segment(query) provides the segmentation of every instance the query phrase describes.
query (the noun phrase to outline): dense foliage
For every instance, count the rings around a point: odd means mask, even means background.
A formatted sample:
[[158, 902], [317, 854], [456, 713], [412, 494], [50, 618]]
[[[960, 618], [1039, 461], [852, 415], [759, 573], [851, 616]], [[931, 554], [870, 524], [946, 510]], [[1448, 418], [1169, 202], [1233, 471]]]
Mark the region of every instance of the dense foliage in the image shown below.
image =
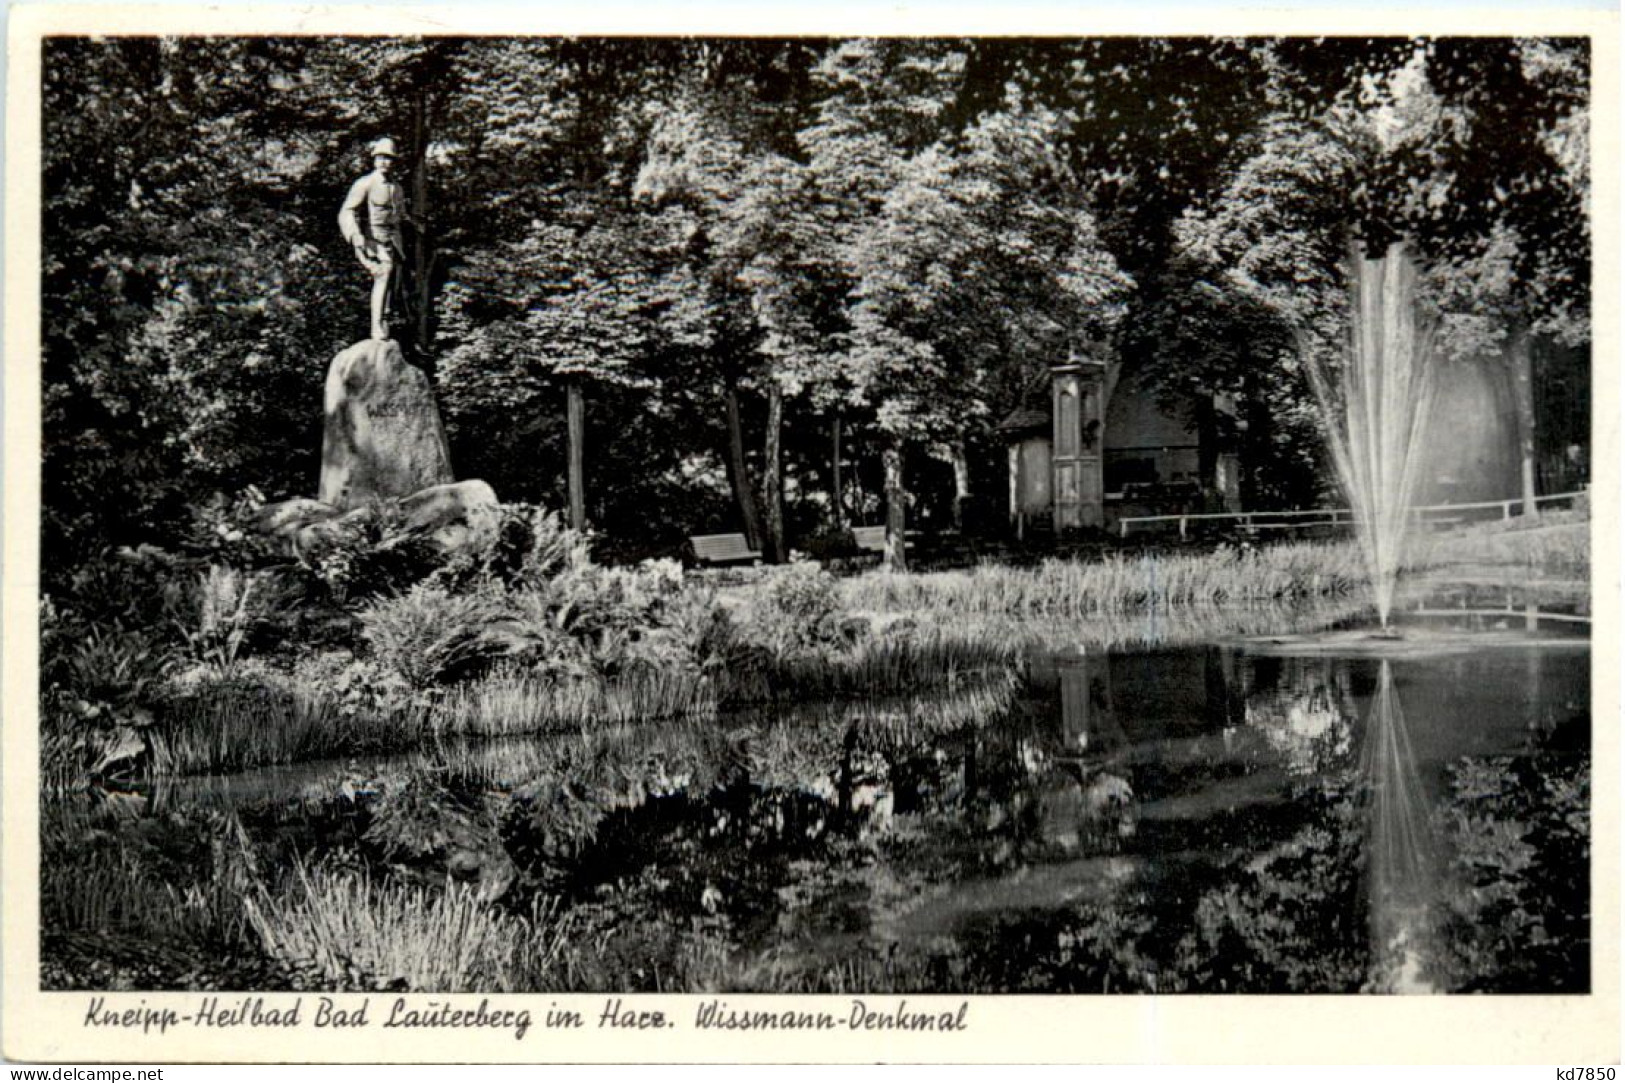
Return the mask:
[[[1452, 315], [1457, 353], [1505, 350], [1515, 372], [1526, 371], [1530, 332], [1582, 341], [1589, 334], [1589, 48], [1584, 40], [1442, 39], [756, 40], [58, 38], [44, 43], [43, 281], [46, 540], [51, 581], [106, 546], [183, 540], [196, 508], [251, 483], [274, 496], [308, 491], [318, 466], [320, 384], [329, 358], [364, 331], [364, 282], [333, 222], [340, 200], [378, 134], [396, 137], [422, 230], [408, 236], [420, 316], [403, 332], [417, 361], [436, 374], [460, 475], [485, 477], [505, 499], [581, 509], [629, 557], [672, 551], [684, 534], [742, 527], [777, 557], [820, 529], [879, 514], [883, 451], [891, 510], [941, 511], [947, 461], [964, 487], [966, 452], [993, 448], [993, 425], [1070, 351], [1101, 352], [1174, 401], [1231, 392], [1242, 400], [1253, 503], [1314, 499], [1313, 427], [1298, 351], [1336, 342], [1345, 241], [1410, 239], [1432, 268], [1434, 300]], [[580, 477], [570, 477], [565, 400], [586, 405]], [[832, 461], [831, 432], [844, 438], [846, 474]]]

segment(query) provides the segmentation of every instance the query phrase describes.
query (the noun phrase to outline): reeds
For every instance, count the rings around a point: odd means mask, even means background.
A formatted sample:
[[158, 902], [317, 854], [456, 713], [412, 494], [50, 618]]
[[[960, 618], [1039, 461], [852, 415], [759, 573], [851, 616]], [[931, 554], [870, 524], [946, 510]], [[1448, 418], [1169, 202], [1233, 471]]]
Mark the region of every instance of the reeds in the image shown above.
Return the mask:
[[1321, 544], [1303, 543], [1273, 546], [1255, 551], [1227, 549], [1196, 555], [1153, 555], [1131, 558], [1113, 555], [1099, 561], [1051, 560], [1035, 568], [981, 567], [969, 571], [900, 576], [879, 571], [844, 582], [846, 604], [853, 609], [885, 612], [949, 614], [955, 616], [1006, 615], [1084, 617], [1152, 610], [1168, 612], [1184, 607], [1277, 602], [1345, 595], [1365, 582], [1357, 549], [1350, 543]]
[[430, 714], [430, 728], [435, 736], [511, 736], [563, 730], [587, 724], [616, 724], [715, 715], [716, 695], [711, 680], [690, 671], [641, 667], [607, 680], [592, 679], [540, 680], [517, 675], [472, 682], [449, 689]]
[[841, 652], [805, 652], [734, 667], [718, 677], [719, 702], [725, 706], [898, 695], [931, 688], [952, 687], [968, 679], [1001, 674], [1020, 661], [1020, 645], [1001, 638], [992, 638], [954, 628], [917, 628], [902, 634], [882, 634], [867, 638]]
[[48, 856], [41, 869], [41, 930], [48, 934], [71, 939], [102, 938], [175, 960], [179, 971], [206, 966], [216, 955], [261, 955], [280, 972], [327, 989], [401, 988], [414, 991], [530, 991], [559, 987], [558, 968], [569, 933], [552, 900], [536, 898], [525, 914], [509, 913], [481, 900], [474, 887], [449, 880], [442, 886], [409, 885], [376, 878], [362, 868], [306, 867], [299, 859], [275, 882], [258, 872], [262, 859], [233, 819], [209, 823], [211, 859], [197, 865], [195, 878], [176, 880], [156, 856], [136, 846], [76, 846], [71, 835], [93, 823], [57, 808], [47, 823]]
[[537, 900], [525, 917], [501, 912], [481, 902], [472, 887], [448, 880], [441, 889], [376, 881], [365, 871], [314, 869], [295, 864], [287, 888], [275, 894], [262, 889], [244, 901], [247, 917], [267, 955], [295, 969], [312, 972], [325, 987], [335, 989], [402, 988], [423, 992], [533, 991], [557, 986], [556, 969], [569, 938], [552, 902]]
[[362, 752], [379, 752], [411, 747], [422, 728], [421, 712], [415, 708], [387, 714], [371, 712], [346, 713], [339, 698], [320, 689], [289, 688], [265, 682], [225, 681], [172, 700], [162, 712], [160, 724], [149, 731], [154, 775], [219, 773]]
[[905, 635], [870, 637], [851, 647], [775, 658], [761, 653], [713, 675], [687, 669], [640, 666], [611, 678], [535, 678], [516, 671], [389, 704], [356, 708], [331, 691], [270, 681], [229, 680], [202, 686], [168, 704], [150, 734], [155, 775], [212, 774], [349, 755], [406, 752], [450, 738], [509, 737], [715, 717], [720, 710], [758, 704], [897, 695], [929, 688], [947, 688], [1006, 672], [1019, 659], [1019, 644], [947, 630], [915, 630]]

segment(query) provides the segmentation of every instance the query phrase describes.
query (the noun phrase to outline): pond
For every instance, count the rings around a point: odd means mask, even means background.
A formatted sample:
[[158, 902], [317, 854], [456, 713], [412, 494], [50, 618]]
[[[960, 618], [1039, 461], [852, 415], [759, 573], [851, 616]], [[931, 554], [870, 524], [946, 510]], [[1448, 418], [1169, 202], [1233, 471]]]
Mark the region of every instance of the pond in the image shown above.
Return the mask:
[[[449, 744], [410, 756], [309, 764], [226, 777], [179, 779], [47, 804], [43, 904], [47, 986], [463, 988], [726, 992], [1574, 992], [1589, 989], [1589, 652], [1584, 625], [1521, 608], [1503, 613], [1476, 597], [1469, 613], [1442, 618], [1442, 605], [1412, 605], [1400, 646], [1357, 633], [1224, 639], [1208, 645], [1106, 650], [1052, 627], [1020, 666], [927, 696], [764, 707], [691, 722], [616, 727], [531, 740]], [[393, 904], [415, 913], [447, 893], [547, 944], [544, 959], [447, 971], [361, 943], [390, 933], [358, 929], [342, 952], [299, 929], [320, 922], [321, 892], [338, 891], [381, 923]], [[92, 901], [116, 875], [150, 887], [151, 898]]]

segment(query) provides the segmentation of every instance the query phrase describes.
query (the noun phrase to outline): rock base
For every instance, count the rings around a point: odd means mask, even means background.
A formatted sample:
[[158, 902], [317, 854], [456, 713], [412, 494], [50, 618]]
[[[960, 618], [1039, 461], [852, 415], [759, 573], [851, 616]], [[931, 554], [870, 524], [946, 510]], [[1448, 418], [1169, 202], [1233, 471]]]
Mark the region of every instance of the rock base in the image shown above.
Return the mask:
[[499, 501], [492, 487], [478, 479], [429, 486], [397, 500], [379, 501], [349, 510], [321, 501], [299, 498], [265, 506], [259, 514], [256, 526], [267, 535], [284, 540], [294, 554], [305, 557], [359, 536], [389, 508], [399, 513], [399, 536], [426, 538], [442, 556], [486, 549], [497, 539]]
[[325, 418], [322, 467], [318, 495], [320, 503], [345, 511], [405, 497], [453, 481], [449, 451], [441, 418], [427, 375], [407, 363], [398, 342], [365, 340], [339, 353], [330, 365], [325, 390]]

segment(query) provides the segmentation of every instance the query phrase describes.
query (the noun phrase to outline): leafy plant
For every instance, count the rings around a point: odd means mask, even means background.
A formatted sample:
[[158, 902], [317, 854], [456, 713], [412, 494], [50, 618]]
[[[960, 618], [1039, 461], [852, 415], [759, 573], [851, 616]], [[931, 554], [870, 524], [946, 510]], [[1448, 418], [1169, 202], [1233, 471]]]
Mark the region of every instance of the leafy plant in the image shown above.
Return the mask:
[[212, 565], [199, 581], [199, 613], [197, 628], [188, 634], [189, 646], [194, 657], [214, 665], [223, 673], [230, 673], [242, 655], [247, 639], [263, 618], [269, 595], [269, 579], [264, 572], [244, 572], [232, 566]]
[[381, 665], [399, 675], [411, 688], [419, 690], [455, 682], [514, 649], [514, 638], [501, 629], [512, 621], [512, 611], [503, 595], [488, 589], [456, 594], [435, 583], [419, 583], [405, 592], [369, 602], [360, 611], [362, 634], [373, 656]]
[[1589, 836], [1590, 770], [1582, 761], [1551, 754], [1464, 760], [1452, 768], [1452, 799], [1445, 817], [1453, 849], [1453, 888], [1448, 897], [1445, 941], [1450, 950], [1440, 964], [1444, 980], [1455, 989], [1480, 992], [1585, 991], [1590, 978]]
[[850, 640], [849, 629], [843, 621], [843, 602], [835, 579], [814, 562], [794, 563], [773, 569], [752, 597], [746, 609], [743, 631], [745, 638], [780, 657], [841, 646]]
[[75, 704], [76, 715], [83, 721], [120, 722], [142, 725], [151, 721], [150, 705], [158, 696], [173, 659], [165, 646], [138, 632], [91, 627], [68, 649], [65, 661], [65, 691]]

